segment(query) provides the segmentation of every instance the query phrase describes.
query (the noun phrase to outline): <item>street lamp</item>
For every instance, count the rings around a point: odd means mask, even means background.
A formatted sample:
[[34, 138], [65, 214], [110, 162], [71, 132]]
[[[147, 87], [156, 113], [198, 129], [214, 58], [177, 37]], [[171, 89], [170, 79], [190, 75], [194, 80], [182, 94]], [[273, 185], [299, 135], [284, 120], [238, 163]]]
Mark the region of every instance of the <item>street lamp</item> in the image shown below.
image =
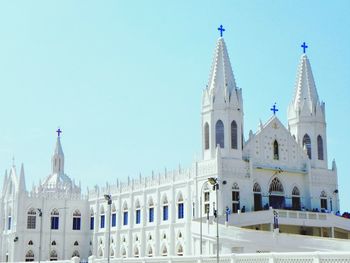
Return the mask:
[[111, 206], [112, 202], [111, 195], [107, 194], [104, 195], [105, 200], [107, 200], [107, 203], [109, 207], [108, 210], [108, 238], [107, 255], [107, 262], [110, 263], [110, 244], [111, 228], [111, 221], [110, 223], [111, 215]]
[[219, 183], [217, 178], [211, 177], [209, 179], [208, 177], [208, 182], [213, 186], [213, 190], [216, 192], [216, 210], [214, 210], [214, 215], [216, 219], [217, 229], [217, 263], [219, 263], [219, 221], [218, 223], [219, 219], [218, 212], [219, 207], [218, 202], [218, 197]]
[[38, 208], [37, 207], [38, 214], [39, 212], [40, 222], [40, 228], [39, 243], [39, 252], [38, 263], [40, 263], [41, 259], [42, 245], [42, 219], [43, 221], [42, 216], [42, 209]]

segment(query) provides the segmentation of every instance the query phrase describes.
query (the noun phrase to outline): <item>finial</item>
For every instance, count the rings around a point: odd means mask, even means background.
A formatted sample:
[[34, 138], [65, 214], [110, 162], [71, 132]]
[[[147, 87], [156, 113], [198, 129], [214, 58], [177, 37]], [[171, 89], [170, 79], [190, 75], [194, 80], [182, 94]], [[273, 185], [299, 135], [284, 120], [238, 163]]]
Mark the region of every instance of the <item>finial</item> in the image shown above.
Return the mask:
[[220, 37], [223, 37], [223, 33], [225, 30], [221, 24], [220, 27], [219, 26], [218, 31], [220, 31]]
[[59, 138], [61, 136], [59, 135], [63, 132], [62, 131], [59, 127], [56, 132], [58, 135]]
[[303, 50], [304, 55], [306, 52], [306, 48], [308, 48], [308, 47], [304, 41], [303, 44], [300, 46], [304, 49]]

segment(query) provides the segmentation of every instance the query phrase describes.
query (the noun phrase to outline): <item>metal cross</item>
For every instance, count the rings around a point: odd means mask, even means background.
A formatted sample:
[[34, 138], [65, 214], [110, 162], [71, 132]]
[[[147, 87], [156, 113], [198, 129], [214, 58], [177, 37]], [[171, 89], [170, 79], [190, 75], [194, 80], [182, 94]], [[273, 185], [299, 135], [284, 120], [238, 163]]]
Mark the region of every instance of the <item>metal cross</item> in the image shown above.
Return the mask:
[[220, 36], [223, 37], [223, 33], [225, 30], [221, 24], [220, 27], [218, 29], [220, 32]]
[[278, 110], [276, 107], [276, 102], [270, 110], [273, 111], [273, 114], [276, 115], [276, 113]]
[[62, 131], [59, 127], [57, 131], [56, 131], [58, 135], [59, 138], [61, 136], [59, 135], [63, 132]]
[[303, 49], [303, 53], [306, 53], [306, 48], [308, 48], [308, 47], [304, 41], [303, 44], [301, 46]]

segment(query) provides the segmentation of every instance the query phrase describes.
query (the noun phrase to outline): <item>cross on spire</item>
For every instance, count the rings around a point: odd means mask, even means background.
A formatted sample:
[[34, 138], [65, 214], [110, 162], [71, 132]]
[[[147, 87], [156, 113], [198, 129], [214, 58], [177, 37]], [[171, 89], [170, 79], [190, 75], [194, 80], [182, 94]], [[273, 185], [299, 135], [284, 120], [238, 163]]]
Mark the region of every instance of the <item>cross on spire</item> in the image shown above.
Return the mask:
[[220, 36], [223, 37], [223, 33], [225, 30], [221, 24], [220, 27], [219, 26], [218, 31], [220, 31]]
[[57, 131], [56, 131], [58, 135], [59, 138], [61, 136], [59, 135], [63, 132], [62, 131], [59, 127]]
[[303, 44], [300, 46], [304, 49], [303, 50], [304, 55], [306, 52], [306, 48], [308, 48], [308, 47], [304, 41]]
[[276, 115], [276, 113], [278, 110], [276, 107], [276, 103], [274, 103], [273, 107], [269, 110], [273, 111], [273, 114]]

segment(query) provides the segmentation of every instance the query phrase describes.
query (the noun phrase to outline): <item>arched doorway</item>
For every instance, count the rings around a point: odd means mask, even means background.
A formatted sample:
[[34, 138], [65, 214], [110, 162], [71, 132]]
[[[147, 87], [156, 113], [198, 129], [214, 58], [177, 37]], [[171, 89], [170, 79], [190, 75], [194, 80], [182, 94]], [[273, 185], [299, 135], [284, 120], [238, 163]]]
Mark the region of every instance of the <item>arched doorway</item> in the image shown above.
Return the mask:
[[262, 210], [262, 199], [261, 188], [259, 184], [257, 183], [255, 183], [253, 187], [254, 199], [254, 211], [258, 211]]
[[269, 188], [269, 205], [274, 208], [277, 209], [282, 209], [285, 207], [285, 203], [284, 190], [283, 186], [279, 179], [277, 177], [272, 180], [272, 181]]

